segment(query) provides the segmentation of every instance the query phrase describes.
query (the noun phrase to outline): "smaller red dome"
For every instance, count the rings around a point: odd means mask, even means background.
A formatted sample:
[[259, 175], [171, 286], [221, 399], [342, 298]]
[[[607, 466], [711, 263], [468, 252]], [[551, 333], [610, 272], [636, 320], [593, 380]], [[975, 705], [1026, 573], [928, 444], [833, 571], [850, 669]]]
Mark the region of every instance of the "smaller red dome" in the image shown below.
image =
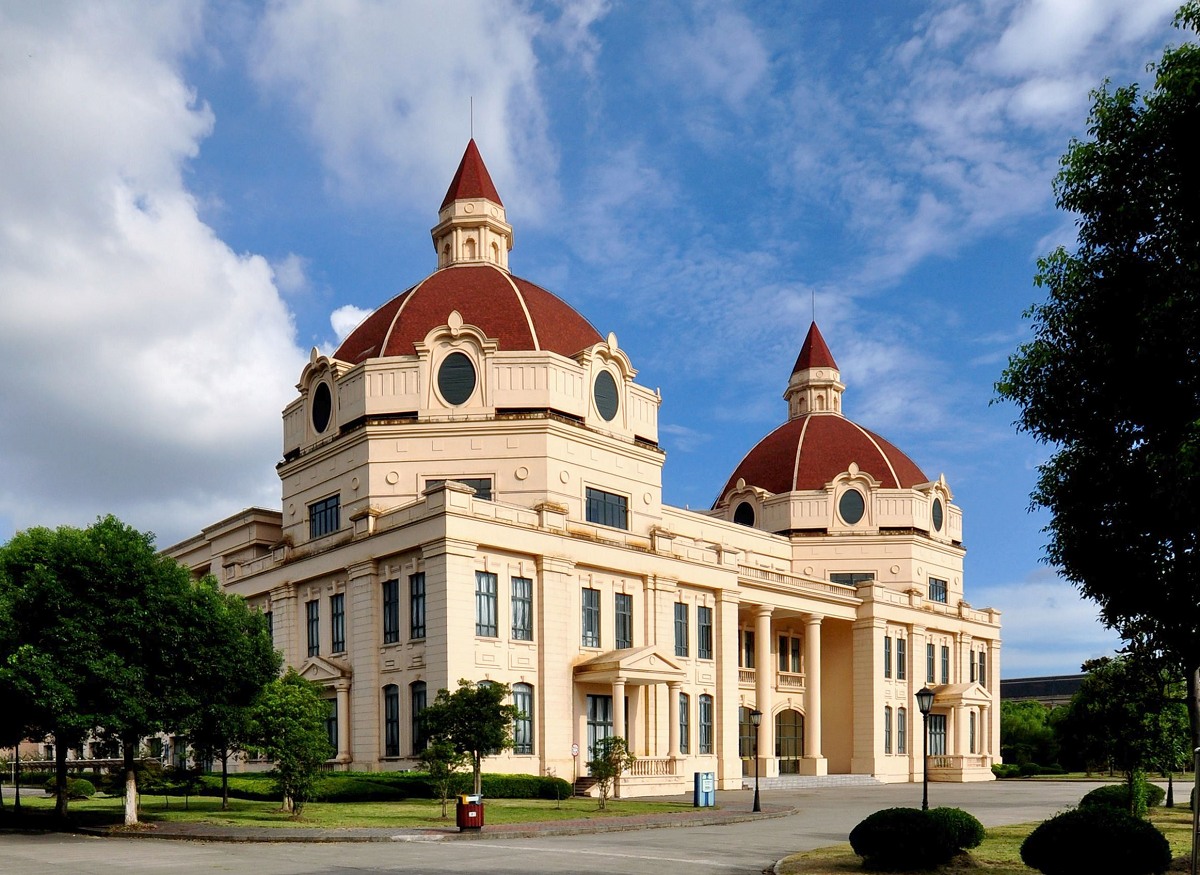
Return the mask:
[[718, 504], [743, 478], [747, 486], [760, 488], [776, 494], [802, 490], [822, 490], [838, 475], [848, 470], [851, 462], [880, 482], [883, 488], [912, 488], [929, 480], [911, 459], [889, 442], [839, 414], [826, 412], [809, 414], [789, 420], [762, 439], [743, 459], [728, 480], [717, 499]]
[[598, 332], [584, 317], [551, 292], [489, 264], [445, 267], [381, 306], [349, 334], [333, 355], [336, 359], [357, 364], [370, 358], [416, 354], [415, 342], [423, 341], [432, 329], [446, 324], [451, 311], [457, 310], [465, 323], [481, 328], [487, 337], [497, 339], [500, 350], [548, 350], [569, 357], [603, 340]]

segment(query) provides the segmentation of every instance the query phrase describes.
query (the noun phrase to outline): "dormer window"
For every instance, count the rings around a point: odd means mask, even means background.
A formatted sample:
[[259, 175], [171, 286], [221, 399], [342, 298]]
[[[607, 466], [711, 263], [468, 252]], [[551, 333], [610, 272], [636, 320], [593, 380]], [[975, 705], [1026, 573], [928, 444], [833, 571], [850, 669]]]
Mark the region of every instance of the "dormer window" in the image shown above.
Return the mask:
[[932, 523], [935, 531], [941, 532], [944, 521], [944, 509], [940, 498], [935, 498], [932, 505]]
[[611, 422], [617, 415], [619, 408], [619, 398], [617, 385], [611, 373], [606, 370], [601, 370], [596, 377], [594, 384], [594, 401], [597, 411], [604, 420]]
[[847, 489], [840, 498], [838, 506], [840, 516], [847, 525], [854, 525], [861, 521], [865, 512], [865, 501], [861, 492], [856, 489]]
[[440, 394], [447, 403], [453, 406], [463, 405], [471, 396], [476, 386], [476, 370], [470, 358], [462, 352], [453, 352], [444, 359], [439, 369], [437, 383]]
[[311, 420], [314, 431], [318, 434], [324, 433], [328, 427], [332, 413], [332, 397], [330, 388], [328, 383], [322, 382], [317, 384], [312, 393], [311, 408]]
[[734, 512], [733, 521], [738, 524], [750, 527], [754, 526], [756, 518], [754, 507], [749, 502], [743, 501], [738, 504]]

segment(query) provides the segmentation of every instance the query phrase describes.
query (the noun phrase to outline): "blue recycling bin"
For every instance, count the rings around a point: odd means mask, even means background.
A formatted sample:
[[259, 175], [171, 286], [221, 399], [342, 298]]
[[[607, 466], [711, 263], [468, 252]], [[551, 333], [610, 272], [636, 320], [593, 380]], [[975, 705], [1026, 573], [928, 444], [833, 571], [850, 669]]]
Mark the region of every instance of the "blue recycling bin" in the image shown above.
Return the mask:
[[693, 801], [694, 807], [715, 807], [715, 772], [695, 772], [694, 777], [694, 797]]

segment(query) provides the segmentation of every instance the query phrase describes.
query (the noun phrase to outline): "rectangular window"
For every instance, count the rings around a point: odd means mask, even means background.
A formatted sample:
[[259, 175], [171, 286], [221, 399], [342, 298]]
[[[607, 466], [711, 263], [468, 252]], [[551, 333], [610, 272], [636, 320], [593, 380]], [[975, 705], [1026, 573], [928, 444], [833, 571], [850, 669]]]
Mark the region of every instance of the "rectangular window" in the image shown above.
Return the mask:
[[516, 683], [512, 689], [513, 703], [518, 712], [514, 722], [513, 733], [513, 752], [517, 754], [530, 755], [534, 754], [533, 721], [534, 706], [533, 701], [533, 686], [522, 683]]
[[384, 687], [385, 741], [385, 757], [398, 757], [400, 753], [400, 742], [399, 738], [400, 726], [399, 686], [392, 684]]
[[399, 579], [393, 579], [382, 582], [383, 622], [383, 644], [389, 644], [399, 642], [400, 636]]
[[619, 649], [631, 648], [633, 644], [632, 596], [628, 594], [617, 593], [614, 597], [615, 613], [615, 646]]
[[336, 754], [338, 750], [338, 704], [336, 699], [325, 700], [328, 707], [326, 722], [326, 729], [329, 746], [333, 750], [330, 754], [329, 758], [333, 758]]
[[926, 682], [930, 684], [935, 683], [935, 645], [929, 642], [926, 647], [927, 677]]
[[755, 631], [747, 629], [742, 631], [743, 646], [742, 650], [744, 667], [750, 669], [755, 669]]
[[779, 671], [786, 673], [801, 673], [801, 639], [795, 636], [781, 635], [778, 640], [778, 651]]
[[675, 655], [685, 657], [689, 655], [689, 611], [687, 603], [676, 602], [674, 608]]
[[883, 641], [884, 645], [883, 652], [883, 674], [886, 679], [892, 676], [892, 636], [885, 636]]
[[976, 653], [973, 649], [969, 651], [969, 678], [972, 683], [976, 681]]
[[978, 654], [978, 682], [984, 689], [988, 687], [986, 652], [980, 651]]
[[491, 478], [475, 478], [454, 477], [446, 478], [426, 479], [426, 489], [442, 484], [448, 479], [475, 489], [475, 498], [491, 501], [493, 498]]
[[266, 611], [264, 614], [268, 634], [273, 644], [274, 642], [273, 617], [273, 611]]
[[699, 697], [699, 755], [711, 755], [713, 751], [713, 735], [714, 701], [711, 695], [704, 694]]
[[513, 577], [511, 583], [512, 639], [517, 640], [531, 641], [533, 637], [533, 615], [532, 580], [528, 578]]
[[497, 616], [497, 575], [490, 572], [476, 571], [476, 635], [483, 637], [498, 637]]
[[306, 601], [307, 648], [307, 656], [317, 656], [320, 652], [319, 600]]
[[713, 660], [713, 615], [711, 607], [698, 606], [697, 611], [698, 641], [698, 659]]
[[907, 709], [902, 707], [897, 709], [896, 716], [896, 748], [897, 754], [907, 754]]
[[412, 723], [411, 728], [413, 743], [413, 752], [415, 756], [426, 749], [427, 741], [425, 733], [424, 720], [422, 715], [427, 705], [427, 688], [425, 682], [419, 681], [413, 683], [410, 688], [411, 719]]
[[946, 684], [950, 682], [950, 648], [946, 645], [942, 645], [941, 650], [941, 683]]
[[340, 526], [340, 495], [334, 495], [309, 505], [310, 539], [314, 539], [337, 531]]
[[946, 752], [946, 715], [930, 714], [928, 718], [929, 738], [929, 756], [944, 756]]
[[929, 601], [947, 603], [947, 584], [945, 580], [929, 577], [928, 594]]
[[884, 753], [889, 755], [892, 751], [892, 709], [889, 705], [884, 707]]
[[586, 489], [586, 507], [585, 511], [587, 521], [616, 528], [628, 529], [628, 505], [626, 497], [590, 487]]
[[419, 572], [410, 576], [410, 639], [422, 639], [426, 637], [425, 572]]
[[844, 585], [855, 586], [860, 583], [875, 581], [875, 576], [873, 572], [835, 572], [829, 574], [829, 578], [830, 582]]
[[896, 678], [899, 680], [906, 680], [907, 674], [907, 640], [901, 636], [896, 639]]
[[582, 633], [581, 640], [582, 646], [596, 648], [600, 647], [601, 631], [600, 603], [600, 590], [585, 587], [582, 591], [582, 614], [581, 619]]
[[973, 711], [969, 713], [969, 752], [975, 755], [977, 744], [977, 732], [976, 713]]
[[690, 698], [688, 694], [684, 693], [679, 693], [679, 749], [681, 753], [686, 754], [690, 752]]
[[331, 648], [333, 653], [343, 653], [346, 649], [344, 593], [339, 593], [330, 597], [331, 613]]

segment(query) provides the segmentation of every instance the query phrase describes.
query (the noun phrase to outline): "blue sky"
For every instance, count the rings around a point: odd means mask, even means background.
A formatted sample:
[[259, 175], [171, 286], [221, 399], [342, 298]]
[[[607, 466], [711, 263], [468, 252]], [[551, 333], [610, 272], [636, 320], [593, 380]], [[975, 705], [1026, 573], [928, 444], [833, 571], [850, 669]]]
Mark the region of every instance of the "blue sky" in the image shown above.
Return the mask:
[[642, 384], [661, 388], [666, 500], [706, 508], [744, 452], [786, 417], [782, 391], [813, 311], [847, 383], [844, 412], [903, 447], [932, 478], [943, 472], [965, 514], [968, 601], [1004, 610], [1004, 676], [1068, 672], [1117, 644], [1087, 603], [1040, 561], [1044, 519], [1026, 512], [1036, 466], [1048, 451], [1012, 429], [1013, 408], [989, 404], [1005, 359], [1029, 332], [1020, 314], [1040, 295], [1031, 283], [1037, 256], [1073, 239], [1072, 219], [1054, 210], [1051, 182], [1070, 137], [1084, 135], [1090, 88], [1147, 78], [1145, 66], [1181, 35], [1169, 25], [1177, 0], [943, 0], [939, 2], [572, 3], [310, 2], [40, 3], [0, 0], [0, 346], [0, 542], [28, 525], [84, 524], [109, 511], [170, 544], [247, 505], [277, 505], [281, 416], [311, 346], [329, 350], [363, 315], [435, 268], [429, 228], [472, 128], [515, 228], [512, 270], [558, 293], [630, 353]]

